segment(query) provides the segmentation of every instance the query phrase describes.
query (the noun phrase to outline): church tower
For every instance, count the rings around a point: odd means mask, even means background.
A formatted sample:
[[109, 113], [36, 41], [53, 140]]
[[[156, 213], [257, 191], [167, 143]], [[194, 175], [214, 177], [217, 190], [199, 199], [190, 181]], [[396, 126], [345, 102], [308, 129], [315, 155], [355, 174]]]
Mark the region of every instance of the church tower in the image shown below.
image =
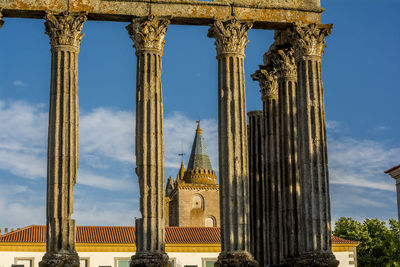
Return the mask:
[[174, 183], [170, 178], [167, 183], [166, 194], [169, 200], [169, 226], [204, 226], [213, 227], [220, 226], [219, 197], [219, 186], [217, 182], [217, 178], [215, 172], [212, 168], [206, 147], [200, 124], [198, 123], [190, 157], [186, 170], [182, 161], [181, 166]]

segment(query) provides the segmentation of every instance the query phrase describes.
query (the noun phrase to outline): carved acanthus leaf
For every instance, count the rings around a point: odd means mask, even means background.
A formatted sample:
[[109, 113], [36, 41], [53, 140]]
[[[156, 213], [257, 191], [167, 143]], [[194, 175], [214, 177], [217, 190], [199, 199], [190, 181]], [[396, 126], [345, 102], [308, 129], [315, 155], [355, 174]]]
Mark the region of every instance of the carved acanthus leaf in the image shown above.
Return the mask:
[[262, 99], [278, 99], [278, 79], [277, 72], [275, 68], [269, 70], [262, 67], [261, 65], [259, 70], [258, 70], [253, 74], [250, 76], [254, 79], [252, 80], [258, 81], [261, 89]]
[[248, 30], [252, 28], [252, 23], [246, 22], [240, 22], [234, 19], [223, 22], [219, 20], [215, 21], [208, 31], [208, 37], [215, 38], [216, 42], [215, 43], [217, 51], [217, 55], [232, 53], [244, 55], [244, 51], [248, 42], [247, 37]]
[[274, 43], [270, 48], [264, 55], [263, 62], [264, 60], [264, 68], [271, 69], [275, 69], [277, 73], [278, 77], [287, 78], [297, 78], [297, 68], [295, 62], [294, 54], [294, 50], [292, 47], [280, 48]]
[[68, 12], [65, 12], [59, 15], [55, 15], [54, 13], [50, 12], [46, 12], [45, 18], [46, 22], [45, 21], [46, 34], [48, 34], [50, 39], [50, 43], [52, 47], [56, 47], [60, 45], [70, 45], [79, 48], [81, 40], [84, 35], [81, 32], [84, 23], [87, 19], [86, 15], [82, 14], [77, 15], [73, 15]]
[[321, 25], [313, 24], [302, 26], [297, 24], [293, 24], [291, 28], [292, 36], [292, 40], [296, 53], [296, 57], [313, 56], [322, 57], [323, 52], [325, 45], [325, 40], [326, 36], [330, 34], [332, 30], [333, 25], [326, 25], [326, 27], [321, 27]]
[[165, 40], [164, 40], [167, 28], [170, 23], [169, 19], [161, 19], [154, 16], [150, 16], [143, 19], [134, 19], [131, 24], [126, 27], [130, 36], [133, 41], [136, 52], [144, 50], [155, 50], [162, 51], [165, 43]]
[[282, 49], [276, 50], [276, 53], [274, 53], [272, 58], [271, 59], [272, 63], [275, 67], [279, 76], [282, 77], [293, 77], [293, 78], [297, 77], [297, 68], [295, 63], [294, 52], [293, 48], [285, 48], [287, 49]]

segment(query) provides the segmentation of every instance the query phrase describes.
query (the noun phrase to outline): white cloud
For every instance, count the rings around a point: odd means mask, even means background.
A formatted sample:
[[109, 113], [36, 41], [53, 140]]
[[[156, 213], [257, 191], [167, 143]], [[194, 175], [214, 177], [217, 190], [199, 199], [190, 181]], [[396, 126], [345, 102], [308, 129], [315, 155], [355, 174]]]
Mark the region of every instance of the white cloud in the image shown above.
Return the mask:
[[17, 80], [13, 81], [12, 85], [16, 87], [26, 87], [27, 85], [26, 83], [20, 80]]
[[[167, 115], [164, 122], [165, 134], [165, 166], [172, 168], [180, 168], [180, 159], [178, 155], [180, 153], [185, 153], [185, 159], [189, 158], [194, 138], [197, 125], [194, 120], [180, 113], [172, 113]], [[218, 134], [217, 121], [214, 119], [203, 119], [201, 122], [201, 126], [212, 165], [215, 171], [218, 169]], [[184, 162], [186, 166], [188, 162]]]
[[6, 103], [0, 100], [0, 125], [2, 125], [2, 131], [0, 131], [0, 168], [10, 172], [10, 173], [28, 178], [37, 178], [44, 177], [46, 172], [46, 155], [47, 133], [47, 112], [44, 111], [44, 105], [32, 105], [25, 102], [12, 102]]
[[[0, 188], [0, 226], [3, 227], [13, 228], [22, 227], [33, 224], [43, 224], [45, 221], [45, 197], [42, 195], [38, 195], [36, 191], [30, 189], [26, 186], [16, 185], [3, 185]], [[37, 203], [42, 203], [41, 205]]]
[[359, 140], [351, 138], [344, 138], [338, 139], [330, 138], [328, 142], [329, 161], [331, 184], [342, 184], [383, 190], [394, 191], [395, 188], [387, 175], [383, 173], [384, 171], [392, 166], [397, 165], [400, 161], [400, 147], [389, 147], [382, 142], [370, 140]]
[[135, 125], [134, 112], [115, 110], [108, 108], [98, 108], [86, 113], [81, 114], [80, 121], [80, 152], [85, 156], [92, 156], [92, 160], [97, 161], [93, 156], [111, 158], [118, 161], [134, 163], [134, 141]]
[[97, 188], [109, 190], [114, 191], [123, 191], [127, 189], [128, 188], [134, 188], [136, 187], [136, 183], [134, 183], [135, 178], [129, 179], [125, 179], [113, 177], [107, 177], [99, 175], [97, 175], [90, 171], [86, 170], [78, 170], [78, 176], [77, 183], [84, 185], [91, 186]]

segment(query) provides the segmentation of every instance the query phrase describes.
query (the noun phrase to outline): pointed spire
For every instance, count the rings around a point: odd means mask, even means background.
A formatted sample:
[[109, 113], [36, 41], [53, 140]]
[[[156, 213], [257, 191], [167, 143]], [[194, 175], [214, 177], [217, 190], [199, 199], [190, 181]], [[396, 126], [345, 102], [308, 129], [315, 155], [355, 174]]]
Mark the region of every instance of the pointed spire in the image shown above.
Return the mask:
[[210, 161], [206, 147], [203, 135], [202, 134], [202, 130], [200, 126], [200, 121], [197, 121], [198, 125], [197, 126], [196, 132], [188, 165], [188, 170], [191, 169], [201, 169], [212, 170], [211, 162]]
[[211, 184], [217, 184], [215, 172], [212, 168], [211, 164], [206, 147], [204, 139], [200, 125], [200, 121], [198, 119], [197, 123], [198, 123], [194, 140], [190, 157], [184, 179], [186, 183]]

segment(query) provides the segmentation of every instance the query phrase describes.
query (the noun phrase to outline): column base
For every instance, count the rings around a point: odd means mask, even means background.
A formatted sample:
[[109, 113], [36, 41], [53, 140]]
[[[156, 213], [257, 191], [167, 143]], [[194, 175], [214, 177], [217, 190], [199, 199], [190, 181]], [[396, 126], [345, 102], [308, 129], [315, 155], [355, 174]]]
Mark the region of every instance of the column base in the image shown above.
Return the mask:
[[169, 267], [169, 259], [168, 255], [164, 252], [153, 252], [147, 251], [149, 252], [139, 252], [132, 256], [131, 259], [130, 267]]
[[215, 263], [215, 267], [257, 267], [260, 265], [254, 259], [252, 255], [250, 253], [243, 251], [236, 251], [232, 252], [222, 252], [219, 254], [217, 262]]
[[39, 267], [78, 267], [80, 266], [78, 254], [74, 251], [65, 251], [61, 252], [48, 252], [43, 256], [42, 261], [39, 262]]
[[339, 265], [339, 261], [337, 260], [336, 259], [332, 252], [311, 252], [309, 253], [305, 253], [295, 258], [292, 258], [284, 260], [284, 266], [296, 267], [300, 266], [315, 267], [336, 267]]

